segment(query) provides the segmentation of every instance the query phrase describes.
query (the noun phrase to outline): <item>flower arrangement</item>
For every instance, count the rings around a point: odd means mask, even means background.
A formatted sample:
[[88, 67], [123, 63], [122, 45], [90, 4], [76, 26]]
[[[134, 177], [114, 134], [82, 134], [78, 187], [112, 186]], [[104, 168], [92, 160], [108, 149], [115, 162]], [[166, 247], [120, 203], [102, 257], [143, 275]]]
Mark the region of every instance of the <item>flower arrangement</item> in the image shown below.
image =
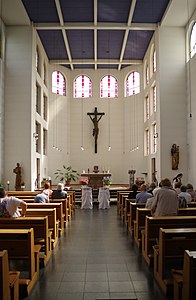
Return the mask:
[[79, 182], [80, 185], [88, 185], [88, 179], [80, 179]]
[[111, 177], [104, 177], [103, 180], [103, 185], [110, 185], [112, 182]]

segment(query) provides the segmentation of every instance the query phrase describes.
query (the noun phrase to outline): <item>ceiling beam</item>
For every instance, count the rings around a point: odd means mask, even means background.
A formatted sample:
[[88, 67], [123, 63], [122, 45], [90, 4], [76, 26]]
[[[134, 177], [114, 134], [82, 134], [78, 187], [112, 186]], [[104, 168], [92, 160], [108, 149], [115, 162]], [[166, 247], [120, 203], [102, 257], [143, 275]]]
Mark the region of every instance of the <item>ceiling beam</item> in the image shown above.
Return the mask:
[[156, 30], [157, 26], [157, 24], [149, 23], [132, 23], [129, 25], [125, 23], [114, 23], [110, 24], [106, 23], [93, 23], [65, 23], [62, 25], [55, 23], [34, 23], [34, 28], [38, 30], [63, 30], [61, 29], [68, 30], [96, 30], [94, 29], [101, 30], [127, 30], [125, 29], [132, 30]]
[[[61, 28], [62, 32], [65, 45], [67, 53], [69, 59], [69, 63], [72, 70], [73, 70], [72, 58], [70, 49], [69, 44], [66, 33], [65, 29]], [[64, 22], [61, 8], [59, 0], [55, 0], [55, 2], [56, 6], [59, 19], [61, 27], [64, 25]]]
[[[72, 62], [72, 64], [78, 64], [83, 65], [88, 64], [92, 65], [95, 64], [99, 65], [100, 64], [104, 65], [113, 64], [117, 65], [119, 64], [119, 60], [117, 59], [111, 59], [108, 63], [108, 59], [97, 59], [96, 63], [94, 59], [85, 59], [85, 61], [81, 59], [73, 59]], [[141, 60], [122, 60], [121, 64], [130, 65], [130, 64], [135, 65], [139, 65], [143, 63], [143, 61]], [[50, 60], [50, 63], [53, 64], [61, 65], [70, 64], [69, 60], [65, 59], [60, 59], [62, 60]]]
[[[129, 33], [129, 29], [127, 28], [124, 34], [124, 38], [121, 50], [120, 57], [120, 62], [119, 64], [118, 69], [119, 71], [121, 67], [121, 63], [123, 59], [125, 50], [127, 43]], [[131, 24], [134, 12], [136, 4], [136, 1], [138, 0], [133, 0], [131, 4], [127, 25], [128, 28]]]

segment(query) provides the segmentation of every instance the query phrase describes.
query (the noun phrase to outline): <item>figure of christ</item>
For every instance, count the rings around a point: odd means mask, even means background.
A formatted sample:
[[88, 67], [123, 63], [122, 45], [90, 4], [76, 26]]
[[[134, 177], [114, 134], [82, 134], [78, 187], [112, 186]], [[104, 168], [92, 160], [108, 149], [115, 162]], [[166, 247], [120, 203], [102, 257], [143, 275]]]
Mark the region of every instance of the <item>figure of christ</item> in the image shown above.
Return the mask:
[[95, 109], [93, 113], [87, 113], [87, 114], [90, 118], [92, 121], [94, 125], [93, 131], [93, 135], [95, 139], [95, 153], [97, 153], [97, 143], [99, 131], [98, 123], [104, 114], [105, 116], [105, 113], [98, 113], [97, 111], [97, 107], [95, 107]]

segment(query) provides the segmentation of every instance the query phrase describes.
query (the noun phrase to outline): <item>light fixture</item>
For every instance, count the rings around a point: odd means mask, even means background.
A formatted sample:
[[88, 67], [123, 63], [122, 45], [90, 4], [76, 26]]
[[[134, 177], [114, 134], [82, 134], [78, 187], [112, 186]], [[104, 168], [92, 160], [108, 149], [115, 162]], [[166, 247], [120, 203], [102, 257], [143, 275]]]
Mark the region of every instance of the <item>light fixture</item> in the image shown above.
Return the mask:
[[158, 138], [158, 133], [155, 133], [154, 136], [154, 138]]
[[39, 134], [37, 133], [33, 133], [33, 138], [34, 136], [35, 140], [38, 140], [39, 136]]
[[109, 146], [108, 149], [108, 151], [111, 151], [111, 146]]

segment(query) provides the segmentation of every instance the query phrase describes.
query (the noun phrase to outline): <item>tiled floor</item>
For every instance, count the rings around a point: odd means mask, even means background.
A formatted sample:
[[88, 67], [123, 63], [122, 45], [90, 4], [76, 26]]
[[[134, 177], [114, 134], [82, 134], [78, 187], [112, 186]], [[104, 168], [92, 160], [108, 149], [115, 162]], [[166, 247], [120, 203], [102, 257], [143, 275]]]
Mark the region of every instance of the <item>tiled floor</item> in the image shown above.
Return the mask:
[[36, 285], [31, 295], [28, 299], [33, 300], [48, 300], [53, 299], [58, 300], [62, 299], [67, 300], [84, 300], [107, 299], [127, 299], [150, 300], [164, 300], [170, 298], [165, 298], [153, 278], [152, 270], [149, 270], [142, 258], [141, 253], [137, 248], [119, 219], [116, 212], [116, 205], [112, 205], [109, 210], [98, 210], [96, 207], [92, 210], [86, 210], [76, 209], [75, 215], [67, 227], [63, 236], [59, 239], [59, 243], [55, 249], [53, 254], [48, 264], [41, 272], [39, 281]]

